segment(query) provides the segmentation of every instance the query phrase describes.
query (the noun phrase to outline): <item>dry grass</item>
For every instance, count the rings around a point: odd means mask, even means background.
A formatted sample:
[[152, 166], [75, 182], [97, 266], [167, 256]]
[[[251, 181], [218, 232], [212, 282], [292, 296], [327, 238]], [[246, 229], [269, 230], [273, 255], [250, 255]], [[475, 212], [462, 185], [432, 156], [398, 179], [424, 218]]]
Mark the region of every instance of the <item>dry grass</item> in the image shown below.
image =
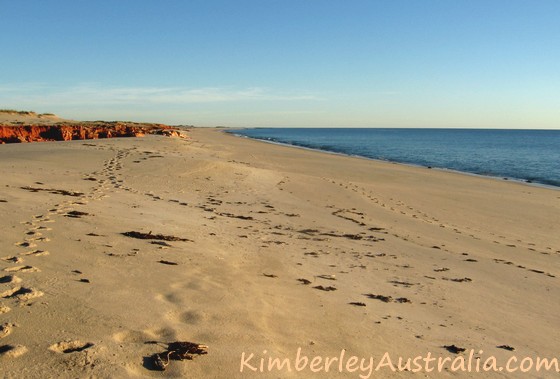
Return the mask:
[[20, 111], [12, 109], [0, 109], [0, 113], [14, 114], [25, 115], [36, 115], [36, 112], [28, 111]]

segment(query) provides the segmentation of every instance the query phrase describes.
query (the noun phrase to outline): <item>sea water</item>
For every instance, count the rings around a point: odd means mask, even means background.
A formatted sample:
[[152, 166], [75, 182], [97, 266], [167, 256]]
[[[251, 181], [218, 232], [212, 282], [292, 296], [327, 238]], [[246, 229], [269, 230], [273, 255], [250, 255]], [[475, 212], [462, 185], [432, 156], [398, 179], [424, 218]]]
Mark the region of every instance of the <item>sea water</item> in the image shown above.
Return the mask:
[[477, 129], [396, 129], [374, 128], [255, 128], [229, 131], [237, 135], [274, 142], [362, 157], [457, 171], [560, 187], [560, 130], [499, 130]]

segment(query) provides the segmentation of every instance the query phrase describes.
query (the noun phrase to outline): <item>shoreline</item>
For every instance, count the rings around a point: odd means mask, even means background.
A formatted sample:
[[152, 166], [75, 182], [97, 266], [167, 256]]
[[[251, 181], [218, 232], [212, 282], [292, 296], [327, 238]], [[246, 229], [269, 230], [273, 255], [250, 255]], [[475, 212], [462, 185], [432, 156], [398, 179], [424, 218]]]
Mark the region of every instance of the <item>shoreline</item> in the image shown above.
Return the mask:
[[[533, 187], [545, 188], [560, 191], [560, 186], [553, 185], [537, 182], [530, 182], [525, 179], [487, 175], [447, 168], [434, 167], [411, 163], [367, 157], [365, 156], [343, 153], [316, 148], [281, 142], [269, 140], [237, 134], [232, 130], [223, 129], [221, 132], [233, 135], [237, 137], [249, 139], [286, 147], [290, 147], [336, 155], [351, 157], [379, 162], [402, 165], [409, 167], [421, 168], [465, 175], [502, 181], [508, 181], [512, 183], [527, 185]], [[252, 128], [242, 128], [245, 129], [254, 129]]]
[[[337, 357], [344, 350], [348, 357], [372, 357], [377, 364], [387, 353], [392, 357], [467, 357], [454, 347], [506, 362], [509, 357], [556, 357], [560, 305], [550, 300], [560, 297], [560, 236], [556, 233], [560, 217], [560, 198], [555, 190], [526, 186], [385, 162], [269, 144], [212, 130], [193, 128], [186, 139], [155, 136], [47, 143], [0, 145], [0, 173], [4, 179], [0, 201], [0, 267], [0, 362], [5, 377], [43, 378], [47, 372], [54, 377], [171, 377], [210, 378], [283, 377], [320, 378], [327, 373], [272, 371], [254, 372], [242, 363], [254, 352], [256, 356], [246, 364], [256, 368], [261, 359], [288, 357], [300, 347], [308, 356]], [[172, 361], [163, 374], [155, 368], [152, 357], [177, 340], [208, 346], [208, 353], [192, 360]], [[468, 372], [443, 372], [440, 377], [470, 377]], [[382, 377], [397, 378], [402, 374], [385, 369]], [[523, 378], [539, 378], [544, 372], [529, 371]], [[484, 377], [501, 378], [500, 372], [487, 372]], [[341, 377], [357, 377], [356, 373], [346, 372]]]

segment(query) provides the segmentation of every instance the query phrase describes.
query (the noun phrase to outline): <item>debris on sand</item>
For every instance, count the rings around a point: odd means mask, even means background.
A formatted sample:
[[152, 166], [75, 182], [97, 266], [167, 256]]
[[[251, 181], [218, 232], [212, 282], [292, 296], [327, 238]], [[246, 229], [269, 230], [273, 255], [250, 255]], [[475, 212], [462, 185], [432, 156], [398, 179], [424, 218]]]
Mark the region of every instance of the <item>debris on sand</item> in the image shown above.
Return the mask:
[[48, 192], [52, 194], [57, 194], [67, 196], [71, 196], [75, 197], [82, 196], [85, 194], [83, 193], [57, 189], [39, 188], [27, 186], [22, 186], [21, 189], [27, 190], [32, 192], [36, 192], [43, 191]]
[[142, 239], [160, 240], [169, 241], [187, 241], [192, 242], [194, 241], [184, 238], [176, 237], [176, 236], [157, 234], [152, 234], [152, 232], [146, 233], [135, 231], [131, 231], [127, 232], [124, 232], [120, 234], [133, 238]]
[[336, 280], [336, 276], [334, 275], [319, 275], [315, 277], [323, 279], [328, 280]]
[[164, 241], [159, 241], [155, 240], [150, 242], [152, 244], [158, 245], [164, 247], [171, 247], [173, 246], [169, 244]]
[[392, 301], [392, 297], [390, 296], [379, 295], [371, 294], [364, 295], [371, 299], [375, 299], [388, 303]]
[[450, 352], [456, 354], [458, 354], [465, 351], [466, 349], [461, 347], [457, 347], [457, 346], [453, 344], [454, 345], [444, 345], [443, 348], [444, 348]]
[[169, 265], [178, 265], [178, 263], [170, 261], [165, 260], [162, 260], [158, 261], [159, 263]]
[[402, 297], [398, 298], [397, 297], [394, 301], [394, 302], [401, 303], [411, 303], [411, 301], [409, 299]]
[[467, 277], [463, 278], [448, 278], [444, 277], [441, 279], [456, 282], [460, 282], [458, 283], [465, 282], [471, 282], [472, 280], [472, 279]]
[[195, 355], [204, 355], [208, 353], [207, 348], [209, 346], [190, 342], [173, 342], [168, 344], [167, 350], [163, 352], [154, 354], [150, 357], [154, 367], [158, 370], [163, 371], [168, 367], [170, 360], [193, 360]]
[[515, 348], [511, 346], [507, 345], [499, 345], [501, 346], [497, 346], [497, 348], [504, 349], [510, 351], [515, 351]]
[[73, 218], [79, 218], [82, 216], [88, 215], [90, 214], [86, 212], [76, 211], [69, 211], [63, 216]]
[[243, 220], [254, 220], [254, 218], [250, 216], [236, 215], [231, 213], [221, 212], [216, 214], [218, 214], [218, 215], [231, 218], [235, 218]]
[[361, 302], [351, 302], [348, 304], [356, 306], [360, 306], [365, 307], [366, 305], [365, 303]]
[[338, 290], [335, 287], [331, 286], [325, 287], [321, 285], [317, 286], [313, 287], [313, 288], [325, 291], [333, 291]]
[[371, 294], [372, 293], [364, 295], [371, 299], [376, 299], [382, 301], [386, 303], [392, 302], [401, 303], [410, 303], [412, 302], [408, 299], [404, 297], [394, 298], [391, 296], [379, 295]]

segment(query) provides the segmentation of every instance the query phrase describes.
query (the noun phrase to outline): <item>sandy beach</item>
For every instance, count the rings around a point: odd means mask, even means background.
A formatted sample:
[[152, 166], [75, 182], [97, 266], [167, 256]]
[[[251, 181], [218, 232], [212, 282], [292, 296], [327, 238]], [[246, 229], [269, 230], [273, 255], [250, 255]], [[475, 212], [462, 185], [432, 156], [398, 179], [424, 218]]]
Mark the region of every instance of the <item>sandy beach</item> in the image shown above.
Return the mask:
[[[471, 359], [473, 365], [493, 357], [501, 367], [514, 355], [519, 359], [559, 358], [560, 294], [560, 191], [523, 184], [274, 145], [228, 135], [217, 129], [190, 128], [190, 139], [152, 137], [1, 145], [0, 155], [0, 376], [8, 378], [368, 378], [432, 377], [539, 378], [558, 376], [554, 371], [479, 372], [454, 371], [448, 364], [443, 370], [393, 371], [387, 365], [374, 369], [388, 352], [396, 369], [398, 360], [426, 356]], [[157, 370], [152, 358], [177, 340], [207, 345], [207, 353], [183, 360], [170, 360], [165, 372]], [[291, 367], [269, 369], [269, 358], [288, 359]], [[310, 361], [300, 372], [296, 369], [297, 352], [301, 369], [304, 355]], [[310, 368], [313, 357], [322, 357], [315, 371]], [[373, 371], [361, 365], [373, 357]], [[338, 357], [330, 367], [325, 367], [327, 357]], [[354, 355], [357, 366], [347, 360]]]

